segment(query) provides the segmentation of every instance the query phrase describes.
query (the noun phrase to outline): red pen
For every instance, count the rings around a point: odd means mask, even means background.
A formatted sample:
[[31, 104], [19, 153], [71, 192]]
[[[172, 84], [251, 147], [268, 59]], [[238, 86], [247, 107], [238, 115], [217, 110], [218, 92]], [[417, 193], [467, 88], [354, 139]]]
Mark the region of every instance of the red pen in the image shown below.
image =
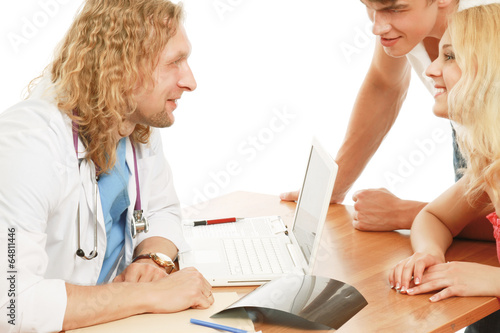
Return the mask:
[[225, 218], [208, 220], [204, 220], [196, 221], [189, 223], [183, 224], [188, 226], [190, 226], [188, 225], [195, 226], [209, 225], [216, 224], [227, 223], [236, 222], [242, 220], [242, 218], [238, 218], [233, 217], [229, 218]]

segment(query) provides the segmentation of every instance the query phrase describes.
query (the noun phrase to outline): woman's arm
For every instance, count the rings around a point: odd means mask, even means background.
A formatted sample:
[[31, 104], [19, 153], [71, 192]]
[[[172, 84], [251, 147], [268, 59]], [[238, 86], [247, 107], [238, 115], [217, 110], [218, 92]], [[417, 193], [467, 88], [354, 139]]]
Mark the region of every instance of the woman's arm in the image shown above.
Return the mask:
[[413, 288], [408, 289], [407, 294], [412, 295], [426, 293], [437, 290], [441, 290], [429, 298], [433, 303], [453, 296], [491, 296], [500, 297], [500, 268], [477, 263], [463, 262], [449, 262], [432, 266], [427, 269], [423, 276], [421, 284]]
[[462, 179], [445, 192], [435, 200], [427, 205], [417, 216], [412, 226], [411, 235], [412, 246], [415, 254], [397, 264], [390, 274], [389, 279], [391, 286], [400, 287], [402, 291], [406, 291], [409, 287], [413, 277], [415, 286], [421, 283], [425, 269], [434, 265], [445, 262], [445, 254], [453, 239], [469, 222], [475, 220], [479, 217], [485, 215], [491, 208], [489, 198], [484, 192], [472, 206], [464, 195], [466, 190], [465, 185], [465, 179]]

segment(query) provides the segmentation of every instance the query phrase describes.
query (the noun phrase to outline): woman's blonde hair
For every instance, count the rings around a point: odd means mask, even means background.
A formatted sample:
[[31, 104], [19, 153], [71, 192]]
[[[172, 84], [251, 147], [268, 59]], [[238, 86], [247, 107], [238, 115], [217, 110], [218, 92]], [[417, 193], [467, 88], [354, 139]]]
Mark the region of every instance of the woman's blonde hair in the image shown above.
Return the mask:
[[468, 184], [467, 194], [471, 202], [475, 200], [488, 187], [492, 189], [495, 197], [491, 200], [499, 199], [500, 151], [500, 68], [499, 56], [500, 52], [500, 3], [481, 6], [473, 7], [463, 11], [455, 13], [452, 17], [448, 27], [456, 57], [456, 61], [462, 72], [461, 78], [449, 93], [450, 119], [456, 122], [457, 138], [460, 149], [467, 161], [467, 169], [465, 173]]
[[[174, 35], [182, 19], [182, 7], [165, 0], [87, 0], [57, 50], [52, 63], [48, 66], [55, 89], [58, 108], [64, 112], [79, 125], [79, 133], [86, 147], [87, 159], [93, 161], [103, 173], [112, 168], [116, 159], [116, 133], [119, 133], [121, 122], [137, 108], [132, 95], [138, 85], [150, 88], [154, 85], [153, 72], [158, 62], [160, 54], [170, 38]], [[137, 125], [131, 137], [134, 142], [145, 143], [149, 142], [150, 130], [149, 126]]]

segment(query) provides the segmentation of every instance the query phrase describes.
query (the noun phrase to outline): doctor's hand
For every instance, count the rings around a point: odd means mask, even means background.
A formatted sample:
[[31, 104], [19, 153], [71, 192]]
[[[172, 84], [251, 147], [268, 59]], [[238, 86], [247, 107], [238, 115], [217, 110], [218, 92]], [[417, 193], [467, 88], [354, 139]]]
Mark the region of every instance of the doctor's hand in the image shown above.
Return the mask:
[[165, 270], [156, 264], [150, 259], [140, 259], [135, 262], [130, 264], [122, 273], [115, 277], [114, 282], [151, 282], [160, 279], [164, 278], [168, 275]]
[[173, 273], [162, 279], [157, 280], [151, 283], [153, 293], [149, 295], [153, 298], [148, 302], [153, 308], [153, 313], [168, 313], [175, 312], [190, 308], [199, 309], [205, 309], [211, 306], [214, 302], [214, 298], [212, 292], [212, 287], [199, 271], [192, 267], [188, 267]]
[[442, 290], [431, 297], [429, 301], [436, 302], [454, 296], [496, 296], [500, 295], [500, 268], [476, 263], [462, 262], [450, 262], [436, 265], [429, 267], [425, 272], [421, 284], [407, 290], [408, 295], [414, 295], [431, 292], [437, 290]]
[[381, 188], [377, 189], [370, 189], [357, 191], [353, 195], [354, 206], [353, 225], [356, 229], [364, 231], [389, 231], [401, 229], [410, 229], [414, 219], [418, 213], [427, 204], [422, 202], [405, 200], [400, 199], [386, 189]]

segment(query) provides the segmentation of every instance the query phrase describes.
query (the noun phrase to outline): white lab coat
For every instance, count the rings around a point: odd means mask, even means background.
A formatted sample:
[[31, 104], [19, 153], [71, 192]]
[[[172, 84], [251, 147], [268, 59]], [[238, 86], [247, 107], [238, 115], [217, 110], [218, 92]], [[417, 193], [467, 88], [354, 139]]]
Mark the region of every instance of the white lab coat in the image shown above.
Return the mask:
[[[97, 194], [97, 212], [94, 211], [93, 165], [83, 160], [79, 169], [74, 146], [70, 119], [57, 109], [44, 85], [39, 85], [30, 99], [21, 102], [0, 114], [0, 245], [0, 332], [56, 332], [61, 330], [67, 301], [65, 282], [82, 285], [95, 285], [99, 275], [106, 248], [106, 236], [100, 199]], [[151, 228], [147, 234], [141, 232], [133, 241], [131, 235], [126, 236], [125, 257], [126, 264], [130, 263], [135, 246], [148, 237], [161, 236], [171, 240], [182, 252], [187, 246], [182, 236], [180, 206], [173, 184], [171, 171], [163, 155], [160, 133], [155, 129], [150, 140], [150, 145], [136, 145], [142, 208]], [[10, 283], [7, 279], [12, 267], [7, 267], [7, 232], [9, 227], [16, 227], [15, 297], [7, 297]], [[94, 245], [94, 230], [93, 213], [98, 215], [98, 257], [89, 261], [77, 257], [75, 253], [78, 247], [77, 226], [78, 203], [80, 203], [81, 231], [81, 247], [88, 256]], [[126, 157], [131, 174], [129, 185], [130, 206], [128, 211], [126, 231], [130, 232], [130, 223], [136, 199], [135, 171], [130, 140], [127, 140]], [[15, 326], [8, 323], [7, 308], [13, 298], [15, 303]], [[82, 309], [92, 316], [92, 304], [82, 304]], [[79, 159], [84, 157], [84, 147], [79, 142]]]

